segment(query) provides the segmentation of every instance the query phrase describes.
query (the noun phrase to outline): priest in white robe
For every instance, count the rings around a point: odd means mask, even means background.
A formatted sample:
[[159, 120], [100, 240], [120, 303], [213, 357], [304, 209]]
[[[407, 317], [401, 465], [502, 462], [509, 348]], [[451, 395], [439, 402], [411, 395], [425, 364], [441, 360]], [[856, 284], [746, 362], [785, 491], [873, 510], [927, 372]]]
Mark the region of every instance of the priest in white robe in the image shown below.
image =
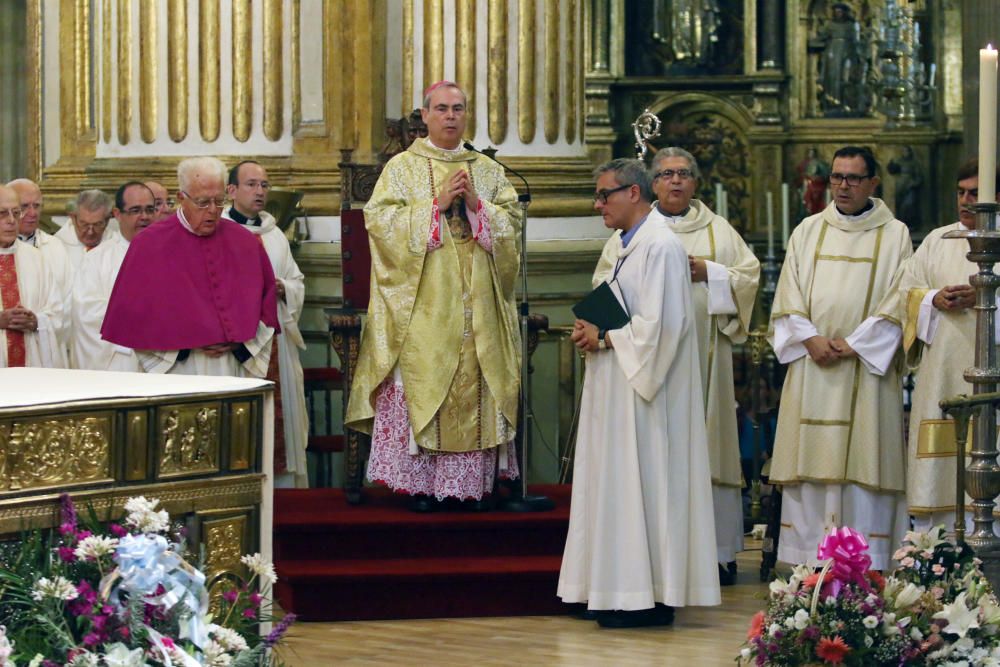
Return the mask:
[[222, 213], [223, 217], [239, 224], [255, 235], [265, 249], [275, 275], [278, 313], [282, 332], [275, 337], [267, 378], [277, 383], [275, 399], [275, 484], [280, 487], [308, 487], [307, 461], [308, 415], [305, 401], [303, 372], [299, 354], [306, 346], [298, 327], [304, 301], [304, 277], [293, 257], [288, 239], [278, 226], [274, 217], [264, 209], [267, 204], [270, 185], [266, 171], [258, 162], [247, 160], [230, 169], [227, 190], [233, 204]]
[[58, 312], [61, 325], [56, 333], [61, 344], [59, 358], [56, 362], [56, 367], [68, 367], [68, 358], [67, 354], [70, 342], [70, 313], [73, 284], [69, 257], [64, 244], [50, 234], [41, 229], [39, 225], [44, 202], [42, 192], [37, 184], [27, 178], [18, 178], [7, 184], [17, 192], [20, 201], [21, 215], [18, 230], [18, 239], [41, 251], [45, 268], [51, 275], [56, 288], [54, 295], [55, 300], [49, 307]]
[[832, 526], [849, 526], [865, 535], [875, 569], [890, 568], [891, 556], [908, 527], [905, 498], [905, 454], [902, 441], [901, 330], [901, 302], [893, 281], [903, 261], [913, 253], [907, 225], [895, 219], [884, 203], [872, 196], [878, 183], [876, 160], [867, 149], [849, 146], [836, 151], [830, 179], [834, 199], [823, 212], [805, 219], [792, 233], [771, 311], [771, 342], [778, 361], [789, 366], [782, 392], [770, 480], [783, 488], [778, 560], [816, 565], [816, 547]]
[[134, 237], [121, 266], [108, 305], [100, 335], [108, 342], [135, 349], [145, 372], [265, 378], [270, 358], [272, 336], [279, 330], [273, 269], [260, 242], [239, 225], [221, 217], [225, 199], [226, 168], [217, 158], [202, 157], [183, 160], [178, 167], [180, 207], [172, 217], [151, 225]]
[[557, 593], [567, 603], [586, 603], [603, 627], [630, 627], [671, 624], [675, 606], [720, 604], [709, 460], [706, 439], [698, 347], [687, 252], [664, 221], [649, 216], [653, 194], [649, 175], [639, 160], [615, 160], [597, 169], [595, 205], [608, 227], [621, 231], [615, 237], [614, 268], [608, 282], [631, 322], [610, 332], [578, 319], [572, 337], [578, 348], [588, 352], [575, 457], [570, 522]]
[[56, 333], [60, 325], [60, 311], [52, 307], [58, 300], [53, 296], [56, 288], [38, 250], [18, 240], [18, 221], [21, 215], [18, 194], [11, 188], [0, 185], [0, 368], [17, 367], [58, 367], [61, 360], [59, 343]]
[[113, 214], [118, 223], [119, 232], [85, 255], [75, 278], [72, 314], [73, 326], [72, 355], [76, 368], [128, 372], [138, 372], [142, 370], [138, 357], [133, 349], [113, 344], [102, 339], [100, 332], [110, 296], [126, 253], [134, 236], [152, 223], [156, 210], [153, 194], [147, 186], [137, 181], [131, 181], [121, 186], [116, 193]]
[[67, 222], [54, 236], [64, 244], [69, 260], [70, 270], [73, 275], [81, 264], [85, 254], [94, 249], [101, 243], [115, 234], [115, 226], [109, 224], [114, 203], [112, 198], [101, 190], [93, 189], [80, 192], [76, 198]]
[[903, 343], [908, 365], [917, 375], [909, 423], [907, 463], [907, 500], [915, 529], [925, 531], [941, 523], [951, 531], [956, 517], [956, 438], [954, 421], [943, 414], [939, 406], [940, 400], [973, 391], [973, 386], [964, 379], [964, 370], [974, 365], [976, 331], [975, 290], [969, 283], [970, 276], [978, 272], [978, 266], [967, 259], [968, 243], [960, 239], [947, 239], [943, 236], [950, 231], [975, 228], [976, 215], [969, 207], [978, 199], [978, 161], [974, 158], [960, 167], [957, 177], [959, 221], [931, 231], [904, 267], [899, 286], [901, 297], [906, 303]]

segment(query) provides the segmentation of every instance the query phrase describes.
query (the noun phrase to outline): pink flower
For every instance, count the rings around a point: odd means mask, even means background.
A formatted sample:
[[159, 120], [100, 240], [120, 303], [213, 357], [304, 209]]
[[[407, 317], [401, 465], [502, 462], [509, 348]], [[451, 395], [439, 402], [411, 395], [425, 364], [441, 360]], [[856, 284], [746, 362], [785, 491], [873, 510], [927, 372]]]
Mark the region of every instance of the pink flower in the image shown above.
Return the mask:
[[61, 546], [57, 548], [58, 555], [61, 561], [69, 563], [77, 561], [73, 547]]
[[169, 649], [175, 648], [175, 644], [171, 638], [164, 636], [161, 639], [164, 646]]
[[761, 636], [765, 617], [765, 611], [758, 611], [752, 618], [750, 627], [747, 634], [747, 639], [749, 640]]
[[243, 617], [250, 619], [255, 618], [256, 614], [256, 610], [253, 608], [246, 608], [242, 613]]
[[225, 601], [229, 603], [235, 603], [239, 596], [239, 592], [233, 589], [228, 589], [224, 591], [222, 596]]
[[255, 607], [259, 607], [263, 598], [259, 593], [254, 592], [249, 595], [249, 601], [251, 605]]
[[110, 531], [114, 536], [119, 538], [123, 537], [128, 534], [128, 530], [121, 525], [116, 523], [112, 523], [109, 527]]
[[942, 576], [945, 572], [945, 568], [941, 564], [935, 563], [932, 567], [932, 571], [935, 575]]

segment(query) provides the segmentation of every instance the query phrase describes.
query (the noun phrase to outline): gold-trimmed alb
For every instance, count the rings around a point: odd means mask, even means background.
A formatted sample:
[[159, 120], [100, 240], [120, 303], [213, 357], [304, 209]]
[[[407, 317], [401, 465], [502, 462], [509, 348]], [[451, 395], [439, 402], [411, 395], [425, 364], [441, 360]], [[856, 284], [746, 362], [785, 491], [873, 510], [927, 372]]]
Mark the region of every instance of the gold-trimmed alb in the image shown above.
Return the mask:
[[476, 22], [475, 3], [458, 1], [455, 7], [456, 37], [455, 42], [456, 82], [466, 94], [467, 101], [466, 108], [466, 132], [468, 137], [474, 137], [476, 129], [475, 102], [476, 76]]
[[220, 136], [220, 61], [219, 42], [220, 18], [218, 2], [206, 0], [199, 3], [199, 66], [200, 130], [203, 141], [213, 142]]
[[536, 130], [536, 69], [535, 60], [537, 37], [536, 0], [518, 0], [518, 93], [517, 104], [519, 140], [524, 143], [530, 143], [534, 138]]
[[283, 59], [282, 20], [282, 0], [263, 0], [263, 131], [266, 138], [274, 142], [281, 138], [283, 127]]
[[188, 134], [188, 77], [187, 0], [170, 0], [168, 7], [167, 62], [168, 82], [168, 132], [172, 141], [181, 142]]
[[232, 125], [234, 138], [241, 142], [248, 141], [252, 126], [252, 48], [252, 8], [250, 0], [233, 0], [232, 5]]
[[[957, 448], [955, 421], [951, 419], [926, 419], [921, 421], [919, 426], [916, 458], [955, 457]], [[973, 440], [974, 426], [974, 418], [969, 420], [966, 448], [967, 453], [971, 453]]]
[[139, 38], [139, 92], [140, 136], [145, 143], [155, 142], [157, 131], [157, 78], [159, 60], [158, 55], [158, 0], [140, 0], [139, 9], [139, 24], [141, 28]]
[[500, 144], [505, 140], [507, 132], [507, 25], [508, 9], [507, 0], [488, 0], [488, 52], [487, 75], [488, 103], [488, 132], [490, 140], [495, 144]]

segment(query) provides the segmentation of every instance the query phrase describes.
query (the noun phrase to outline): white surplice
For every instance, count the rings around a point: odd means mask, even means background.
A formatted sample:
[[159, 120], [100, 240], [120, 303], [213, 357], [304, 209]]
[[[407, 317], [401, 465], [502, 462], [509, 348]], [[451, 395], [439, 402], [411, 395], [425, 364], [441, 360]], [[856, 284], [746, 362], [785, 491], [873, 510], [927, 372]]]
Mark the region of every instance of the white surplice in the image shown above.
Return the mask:
[[30, 239], [22, 239], [26, 243], [40, 251], [45, 266], [51, 275], [56, 288], [57, 303], [53, 303], [51, 308], [59, 313], [60, 326], [56, 333], [61, 345], [61, 359], [55, 363], [61, 368], [69, 367], [68, 351], [70, 346], [71, 330], [71, 306], [73, 286], [73, 275], [66, 246], [53, 235], [37, 229]]
[[[271, 263], [276, 279], [284, 286], [285, 298], [278, 298], [278, 315], [282, 330], [277, 337], [278, 366], [280, 380], [282, 413], [287, 473], [276, 476], [276, 487], [304, 487], [308, 485], [306, 448], [308, 435], [308, 414], [305, 401], [303, 373], [299, 351], [306, 349], [298, 324], [304, 304], [304, 277], [293, 257], [288, 239], [277, 225], [273, 216], [264, 211], [260, 213], [261, 225], [242, 225], [260, 238]], [[223, 212], [223, 217], [232, 219], [229, 208]]]
[[138, 357], [132, 349], [110, 343], [102, 339], [100, 331], [111, 293], [121, 265], [130, 244], [120, 235], [116, 235], [86, 254], [76, 274], [74, 288], [72, 313], [74, 338], [71, 342], [71, 353], [75, 368], [91, 370], [138, 372], [142, 370]]
[[[35, 314], [37, 321], [37, 331], [24, 333], [25, 351], [25, 364], [30, 367], [62, 368], [65, 362], [57, 333], [62, 327], [62, 308], [52, 276], [45, 266], [41, 253], [35, 248], [17, 239], [10, 248], [0, 248], [0, 255], [14, 254], [20, 305]], [[7, 329], [0, 329], [0, 368], [7, 368]], [[3, 303], [0, 295], [0, 309], [11, 308], [18, 304]]]
[[710, 473], [687, 252], [662, 220], [647, 219], [615, 259], [619, 269], [613, 287], [632, 319], [627, 326], [607, 333], [614, 349], [588, 353], [576, 447], [570, 522], [557, 594], [566, 602], [587, 602], [590, 609], [642, 610], [658, 602], [673, 606], [720, 604]]

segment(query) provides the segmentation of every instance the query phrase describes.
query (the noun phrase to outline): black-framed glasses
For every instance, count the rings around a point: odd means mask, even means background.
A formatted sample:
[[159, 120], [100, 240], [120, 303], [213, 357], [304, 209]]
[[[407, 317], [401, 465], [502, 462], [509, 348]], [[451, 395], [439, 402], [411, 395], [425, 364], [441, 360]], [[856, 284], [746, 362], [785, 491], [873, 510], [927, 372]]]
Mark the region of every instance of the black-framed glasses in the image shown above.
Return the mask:
[[189, 200], [190, 200], [195, 207], [201, 209], [208, 209], [213, 206], [216, 208], [220, 209], [224, 208], [227, 200], [226, 198], [220, 198], [212, 199], [210, 198], [197, 200], [193, 198], [185, 191], [180, 192]]
[[857, 187], [863, 180], [872, 178], [869, 175], [845, 174], [835, 172], [830, 174], [829, 180], [832, 185], [841, 185], [845, 180], [849, 187]]
[[133, 206], [133, 207], [123, 210], [123, 214], [124, 213], [130, 216], [136, 216], [144, 213], [148, 215], [154, 215], [157, 209], [156, 206]]
[[615, 193], [626, 189], [632, 187], [631, 183], [626, 185], [621, 185], [615, 188], [598, 190], [593, 197], [594, 203], [599, 202], [603, 204], [607, 204], [609, 196]]
[[668, 180], [672, 179], [676, 175], [682, 180], [684, 180], [695, 177], [693, 171], [689, 169], [665, 169], [655, 173], [654, 178], [664, 178]]

